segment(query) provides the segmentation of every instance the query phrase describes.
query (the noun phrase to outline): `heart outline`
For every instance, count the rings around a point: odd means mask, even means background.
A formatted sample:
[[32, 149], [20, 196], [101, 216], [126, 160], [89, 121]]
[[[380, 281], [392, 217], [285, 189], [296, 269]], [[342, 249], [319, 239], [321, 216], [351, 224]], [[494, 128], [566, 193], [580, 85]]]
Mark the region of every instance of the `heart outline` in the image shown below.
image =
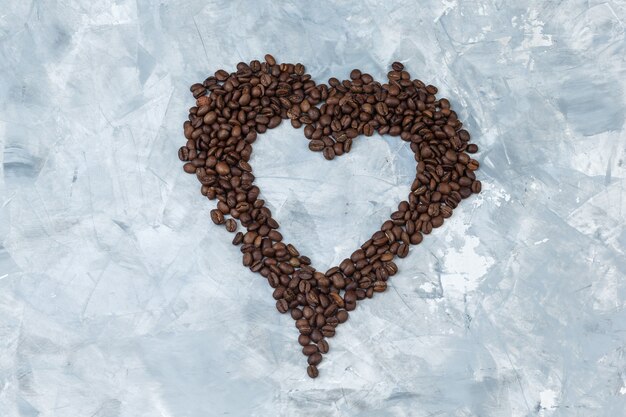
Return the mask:
[[[329, 79], [328, 85], [314, 83], [302, 64], [277, 64], [272, 55], [265, 55], [265, 62], [238, 63], [236, 72], [216, 71], [214, 75], [190, 88], [196, 100], [183, 127], [187, 144], [178, 150], [186, 172], [195, 173], [202, 185], [201, 192], [210, 199], [218, 199], [217, 208], [210, 211], [215, 224], [225, 224], [229, 231], [235, 231], [237, 224], [234, 219], [247, 229], [246, 235], [239, 231], [233, 240], [243, 254], [243, 264], [268, 279], [279, 313], [290, 311], [300, 335], [298, 339], [308, 360], [308, 375], [317, 378], [317, 366], [328, 349], [326, 338], [334, 336], [336, 327], [348, 319], [349, 312], [356, 308], [357, 303], [387, 289], [387, 280], [399, 271], [393, 258], [408, 256], [409, 246], [421, 243], [423, 235], [442, 225], [462, 200], [481, 191], [481, 184], [474, 174], [480, 165], [467, 154], [478, 151], [447, 99], [436, 99], [437, 88], [412, 79], [401, 63], [395, 62], [387, 75], [388, 83], [381, 84], [368, 75], [353, 69], [348, 80]], [[372, 237], [336, 266], [323, 273], [310, 266], [310, 259], [301, 255], [293, 245], [284, 243], [277, 222], [259, 197], [261, 190], [255, 185], [250, 160], [253, 144], [259, 135], [280, 125], [284, 119], [290, 119], [293, 128], [303, 128], [311, 151], [322, 151], [325, 158], [331, 160], [350, 151], [354, 140], [361, 135], [372, 136], [374, 132], [396, 136], [409, 143], [416, 159], [416, 176], [407, 199], [400, 202], [398, 208]]]

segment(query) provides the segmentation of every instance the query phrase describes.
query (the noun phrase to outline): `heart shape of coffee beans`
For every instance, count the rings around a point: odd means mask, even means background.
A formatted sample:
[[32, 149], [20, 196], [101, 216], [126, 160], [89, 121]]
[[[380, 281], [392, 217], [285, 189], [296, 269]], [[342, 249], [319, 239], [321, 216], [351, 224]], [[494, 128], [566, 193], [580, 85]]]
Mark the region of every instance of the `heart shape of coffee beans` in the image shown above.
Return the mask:
[[[409, 246], [422, 243], [423, 235], [442, 225], [462, 200], [482, 189], [474, 173], [480, 165], [468, 155], [478, 151], [447, 99], [436, 99], [437, 88], [412, 79], [401, 63], [394, 62], [385, 85], [375, 81], [372, 76], [355, 69], [348, 80], [329, 79], [328, 85], [315, 83], [302, 64], [278, 64], [270, 54], [261, 62], [239, 63], [235, 73], [219, 70], [203, 82], [190, 86], [197, 104], [189, 110], [189, 120], [184, 122], [184, 134], [188, 142], [178, 151], [186, 172], [196, 175], [201, 184], [201, 193], [210, 200], [217, 199], [217, 207], [210, 214], [213, 223], [225, 226], [229, 232], [236, 232], [240, 223], [247, 232], [237, 232], [232, 243], [240, 247], [244, 266], [266, 278], [272, 288], [278, 312], [291, 314], [299, 333], [298, 341], [308, 362], [307, 374], [313, 378], [318, 376], [318, 366], [329, 349], [327, 339], [335, 335], [337, 326], [347, 320], [359, 301], [386, 290], [388, 279], [399, 271], [393, 259], [407, 257]], [[291, 244], [284, 244], [278, 223], [262, 199], [249, 163], [253, 144], [259, 135], [279, 125], [288, 118], [294, 128], [303, 127], [310, 151], [321, 152], [328, 161], [349, 152], [360, 135], [387, 134], [408, 142], [417, 162], [416, 176], [406, 201], [399, 202], [398, 208], [373, 236], [337, 266], [323, 273], [312, 267], [309, 258], [303, 255]]]

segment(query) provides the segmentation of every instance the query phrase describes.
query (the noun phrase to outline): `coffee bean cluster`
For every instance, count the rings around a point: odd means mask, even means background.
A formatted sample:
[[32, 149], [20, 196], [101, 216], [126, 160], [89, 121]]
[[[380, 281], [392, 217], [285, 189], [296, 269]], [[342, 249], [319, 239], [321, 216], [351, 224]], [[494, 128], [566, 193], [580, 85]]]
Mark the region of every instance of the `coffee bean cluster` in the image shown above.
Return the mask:
[[[481, 191], [481, 183], [474, 175], [480, 164], [470, 156], [478, 151], [446, 98], [436, 99], [437, 88], [412, 78], [400, 62], [393, 63], [384, 85], [356, 69], [351, 72], [348, 80], [329, 79], [328, 84], [316, 84], [301, 64], [279, 63], [270, 55], [266, 55], [263, 62], [238, 63], [235, 73], [219, 70], [202, 82], [190, 86], [197, 105], [191, 107], [183, 128], [187, 143], [178, 150], [186, 173], [195, 174], [201, 185], [201, 194], [212, 200], [217, 199], [217, 207], [210, 212], [211, 221], [235, 234], [232, 243], [240, 248], [244, 266], [266, 278], [272, 288], [277, 310], [291, 315], [299, 334], [298, 341], [308, 362], [307, 374], [312, 378], [319, 376], [318, 366], [329, 349], [328, 339], [334, 336], [338, 325], [346, 321], [359, 302], [387, 289], [389, 278], [399, 271], [394, 259], [407, 257], [410, 245], [421, 243], [424, 235], [441, 226], [463, 199]], [[415, 177], [408, 196], [372, 236], [340, 264], [324, 272], [316, 270], [308, 257], [301, 254], [293, 245], [284, 242], [276, 220], [260, 195], [250, 163], [253, 145], [259, 135], [288, 119], [294, 128], [302, 128], [310, 150], [321, 153], [327, 161], [350, 152], [355, 142], [373, 134], [397, 136], [409, 144], [416, 161]]]

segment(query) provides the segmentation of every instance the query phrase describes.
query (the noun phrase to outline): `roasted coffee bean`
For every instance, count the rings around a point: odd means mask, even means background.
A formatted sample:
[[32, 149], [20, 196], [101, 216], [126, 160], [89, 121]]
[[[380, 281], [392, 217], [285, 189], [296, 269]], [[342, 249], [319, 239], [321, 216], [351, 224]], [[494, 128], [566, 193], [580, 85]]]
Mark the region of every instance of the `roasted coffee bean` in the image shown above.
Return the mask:
[[233, 219], [227, 219], [225, 222], [225, 227], [228, 232], [235, 232], [237, 228], [237, 222]]
[[300, 334], [298, 338], [298, 343], [302, 346], [306, 346], [310, 344], [311, 340], [309, 336], [302, 334]]
[[381, 292], [385, 291], [387, 287], [387, 283], [384, 281], [376, 281], [373, 286], [373, 290], [376, 292]]
[[286, 313], [288, 310], [288, 302], [284, 299], [279, 299], [276, 303], [276, 307], [279, 312], [282, 313]]
[[332, 316], [325, 319], [327, 324], [332, 326], [335, 327], [339, 324], [339, 320], [336, 317]]
[[340, 323], [343, 323], [348, 320], [349, 314], [346, 310], [342, 310], [338, 311], [336, 316]]
[[335, 328], [331, 325], [326, 325], [322, 327], [321, 331], [324, 337], [333, 337], [335, 334]]
[[291, 310], [291, 316], [294, 320], [298, 320], [302, 318], [302, 310], [299, 309], [299, 308], [295, 308]]
[[[178, 154], [180, 160], [183, 161], [188, 161], [190, 152], [188, 147], [184, 146], [180, 148]], [[194, 171], [195, 173], [195, 168]]]
[[220, 225], [225, 223], [224, 215], [219, 210], [215, 209], [210, 211], [210, 216], [212, 220], [215, 224]]
[[[393, 62], [386, 83], [377, 83], [370, 75], [354, 69], [347, 80], [329, 79], [327, 84], [316, 84], [301, 64], [277, 63], [274, 57], [266, 54], [264, 61], [240, 62], [233, 73], [220, 69], [203, 82], [190, 86], [195, 103], [183, 125], [184, 142], [177, 152], [186, 173], [195, 174], [201, 185], [201, 193], [209, 199], [217, 199], [217, 209], [210, 211], [211, 221], [223, 225], [230, 232], [237, 232], [238, 222], [245, 230], [235, 233], [232, 243], [241, 247], [243, 265], [267, 278], [280, 313], [290, 312], [300, 333], [298, 340], [310, 362], [307, 372], [311, 377], [317, 377], [321, 353], [328, 353], [328, 343], [323, 339], [334, 335], [335, 327], [347, 320], [359, 301], [386, 290], [388, 279], [398, 272], [393, 259], [407, 257], [410, 244], [421, 244], [424, 235], [441, 226], [463, 199], [481, 191], [482, 186], [475, 173], [481, 165], [470, 156], [478, 151], [446, 98], [436, 98], [437, 88], [412, 79], [401, 62]], [[250, 162], [252, 146], [259, 135], [280, 125], [284, 119], [289, 119], [294, 128], [303, 127], [310, 151], [321, 152], [326, 161], [343, 156], [362, 135], [371, 136], [376, 132], [396, 136], [408, 143], [416, 159], [415, 179], [408, 197], [373, 236], [348, 258], [324, 274], [313, 269], [309, 258], [300, 254], [293, 245], [284, 243], [278, 223], [260, 196]]]
[[478, 180], [477, 180], [473, 182], [471, 186], [471, 191], [474, 193], [480, 193], [482, 188], [482, 185], [480, 181]]
[[302, 353], [307, 356], [309, 356], [318, 352], [319, 350], [317, 346], [312, 344], [308, 345], [307, 345], [302, 348]]
[[242, 232], [238, 232], [233, 239], [232, 244], [234, 245], [238, 245], [242, 243], [244, 235]]
[[296, 321], [296, 327], [297, 327], [301, 334], [306, 335], [310, 335], [310, 334], [312, 330], [308, 320], [304, 319], [301, 319]]
[[[315, 366], [322, 362], [322, 356], [319, 352], [315, 352], [309, 356], [307, 361], [309, 365], [311, 365]], [[315, 349], [317, 350], [317, 348], [315, 345]]]
[[400, 258], [404, 258], [408, 255], [409, 249], [409, 248], [408, 244], [403, 243], [399, 245], [397, 252], [397, 256]]
[[397, 62], [392, 63], [392, 69], [395, 71], [399, 72], [403, 70], [404, 69], [404, 65], [402, 63], [395, 61]]
[[323, 141], [319, 140], [313, 140], [309, 142], [309, 146], [308, 144], [310, 150], [316, 152], [323, 151], [325, 147]]
[[324, 158], [328, 160], [330, 160], [334, 159], [335, 155], [335, 152], [332, 146], [330, 147], [328, 147], [324, 148], [323, 153]]
[[264, 58], [267, 63], [271, 66], [272, 66], [276, 65], [276, 61], [272, 55], [268, 54], [266, 54]]
[[192, 163], [186, 163], [183, 167], [185, 172], [191, 174], [196, 173], [196, 166]]
[[311, 333], [310, 337], [313, 342], [318, 342], [323, 339], [323, 336], [320, 330], [316, 329], [314, 329]]

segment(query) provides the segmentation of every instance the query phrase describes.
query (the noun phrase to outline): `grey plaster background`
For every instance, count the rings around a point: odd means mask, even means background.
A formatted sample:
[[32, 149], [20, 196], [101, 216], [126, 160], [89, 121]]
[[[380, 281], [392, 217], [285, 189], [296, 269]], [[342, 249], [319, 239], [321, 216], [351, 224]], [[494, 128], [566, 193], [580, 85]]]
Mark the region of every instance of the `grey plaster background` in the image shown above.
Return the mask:
[[[401, 416], [624, 416], [626, 407], [626, 230], [625, 1], [388, 1], [320, 2], [289, 1], [3, 0], [0, 17], [0, 417]], [[183, 143], [182, 124], [192, 100], [187, 87], [216, 69], [262, 57], [266, 51], [287, 62], [302, 62], [317, 81], [345, 77], [356, 66], [382, 80], [391, 61], [402, 60], [414, 76], [440, 87], [441, 96], [449, 97], [481, 148], [483, 195], [467, 200], [451, 219], [404, 259], [388, 293], [360, 306], [334, 338], [317, 380], [307, 379], [291, 319], [276, 314], [267, 283], [244, 268], [227, 232], [209, 222], [210, 203], [201, 197], [196, 179], [183, 173], [175, 151]], [[302, 133], [285, 125], [262, 136], [255, 148], [254, 171], [288, 241], [294, 242], [321, 269], [335, 264], [360, 244], [407, 193], [414, 167], [410, 152], [401, 141], [375, 137], [358, 141], [350, 155], [329, 163], [307, 150]]]

